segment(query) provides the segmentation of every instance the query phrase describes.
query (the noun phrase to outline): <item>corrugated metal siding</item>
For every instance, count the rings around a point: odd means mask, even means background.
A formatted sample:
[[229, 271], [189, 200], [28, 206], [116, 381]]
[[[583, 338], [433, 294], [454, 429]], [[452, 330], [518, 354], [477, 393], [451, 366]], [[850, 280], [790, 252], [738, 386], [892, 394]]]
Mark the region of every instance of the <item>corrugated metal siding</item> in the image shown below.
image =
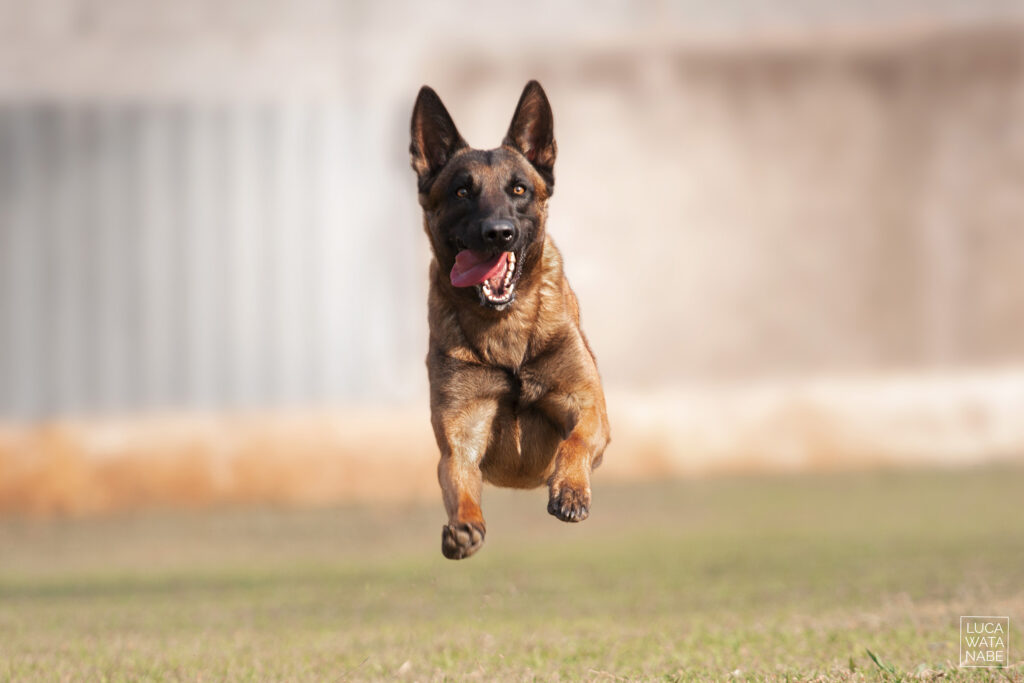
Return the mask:
[[[398, 295], [418, 270], [403, 263], [388, 269], [395, 276], [369, 289], [362, 283], [366, 258], [394, 243], [395, 235], [359, 224], [358, 192], [367, 181], [342, 163], [351, 147], [360, 144], [342, 107], [333, 105], [132, 106], [0, 105], [0, 418], [174, 407], [232, 407], [324, 402], [389, 394], [388, 381], [408, 368], [409, 347], [397, 332], [407, 327], [410, 308]], [[415, 250], [403, 249], [395, 258], [408, 259]]]

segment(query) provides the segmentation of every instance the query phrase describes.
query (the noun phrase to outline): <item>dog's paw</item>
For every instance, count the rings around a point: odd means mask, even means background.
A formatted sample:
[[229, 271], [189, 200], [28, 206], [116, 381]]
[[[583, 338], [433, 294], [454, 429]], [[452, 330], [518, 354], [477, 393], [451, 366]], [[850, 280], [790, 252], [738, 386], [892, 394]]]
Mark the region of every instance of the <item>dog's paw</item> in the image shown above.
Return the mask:
[[445, 525], [442, 529], [442, 554], [449, 559], [463, 559], [472, 555], [482, 546], [485, 535], [485, 529], [482, 524], [464, 522]]
[[585, 488], [578, 488], [568, 485], [563, 485], [556, 488], [552, 486], [548, 506], [548, 512], [560, 520], [567, 522], [579, 522], [584, 520], [589, 516], [590, 498], [590, 491]]

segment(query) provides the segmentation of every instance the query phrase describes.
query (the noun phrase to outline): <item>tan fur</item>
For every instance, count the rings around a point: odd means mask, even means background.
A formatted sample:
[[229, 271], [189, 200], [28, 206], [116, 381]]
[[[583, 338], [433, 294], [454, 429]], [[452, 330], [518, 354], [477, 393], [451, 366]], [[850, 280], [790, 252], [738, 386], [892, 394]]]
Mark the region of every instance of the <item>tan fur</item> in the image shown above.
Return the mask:
[[[486, 529], [480, 505], [482, 481], [514, 488], [549, 487], [549, 512], [564, 521], [578, 522], [589, 516], [591, 471], [600, 461], [610, 438], [605, 402], [595, 358], [581, 329], [578, 301], [563, 273], [561, 254], [546, 233], [547, 202], [551, 193], [556, 152], [550, 106], [538, 82], [527, 83], [502, 147], [487, 151], [468, 148], [436, 93], [424, 86], [414, 108], [410, 152], [420, 183], [419, 199], [434, 256], [430, 271], [428, 376], [430, 381], [432, 424], [440, 453], [438, 475], [449, 520], [441, 535], [444, 555], [455, 560], [473, 555], [483, 542]], [[524, 225], [517, 251], [515, 297], [509, 306], [486, 307], [473, 287], [455, 287], [448, 278], [459, 248], [452, 231], [467, 230], [491, 216], [514, 217]], [[517, 189], [518, 203], [509, 202], [512, 183]], [[463, 184], [466, 178], [472, 178], [472, 194]], [[468, 241], [481, 233], [463, 233]]]
[[562, 271], [561, 256], [549, 236], [544, 238], [540, 271], [532, 273], [531, 281], [520, 283], [516, 305], [506, 313], [497, 313], [450, 295], [451, 289], [436, 262], [432, 263], [429, 302], [430, 349], [427, 362], [431, 386], [431, 409], [435, 434], [441, 453], [439, 476], [451, 528], [480, 525], [482, 543], [481, 481], [507, 487], [530, 488], [548, 483], [554, 506], [573, 506], [572, 513], [586, 516], [590, 501], [590, 471], [600, 460], [610, 437], [604, 397], [596, 364], [580, 326], [578, 302]]

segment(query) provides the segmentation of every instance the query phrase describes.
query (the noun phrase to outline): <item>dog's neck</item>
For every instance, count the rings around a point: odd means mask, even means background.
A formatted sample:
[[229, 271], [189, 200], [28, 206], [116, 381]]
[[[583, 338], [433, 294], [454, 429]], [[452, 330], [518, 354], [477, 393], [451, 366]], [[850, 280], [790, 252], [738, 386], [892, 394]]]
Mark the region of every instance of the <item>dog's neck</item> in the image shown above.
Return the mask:
[[549, 237], [545, 236], [539, 256], [529, 273], [525, 272], [516, 291], [516, 299], [509, 309], [499, 312], [479, 305], [466, 306], [464, 301], [460, 302], [437, 263], [433, 262], [431, 270], [430, 298], [441, 305], [431, 307], [430, 327], [433, 346], [460, 358], [515, 371], [544, 348], [549, 340], [536, 338], [538, 330], [560, 330], [563, 325], [569, 325], [571, 312], [566, 310], [564, 292], [554, 290], [563, 284], [561, 255]]

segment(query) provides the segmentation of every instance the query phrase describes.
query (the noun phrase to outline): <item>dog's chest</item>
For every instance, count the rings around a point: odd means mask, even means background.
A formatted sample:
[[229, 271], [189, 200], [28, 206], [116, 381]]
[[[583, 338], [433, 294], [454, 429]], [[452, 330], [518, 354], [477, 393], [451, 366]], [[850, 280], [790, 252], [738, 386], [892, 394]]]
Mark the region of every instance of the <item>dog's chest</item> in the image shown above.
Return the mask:
[[489, 365], [501, 368], [519, 368], [522, 364], [528, 348], [528, 340], [512, 335], [505, 336], [499, 335], [491, 335], [481, 341], [478, 352], [482, 357], [483, 361]]
[[530, 336], [529, 320], [522, 314], [515, 314], [487, 325], [462, 325], [471, 346], [484, 364], [500, 368], [520, 368], [523, 364], [530, 346]]

